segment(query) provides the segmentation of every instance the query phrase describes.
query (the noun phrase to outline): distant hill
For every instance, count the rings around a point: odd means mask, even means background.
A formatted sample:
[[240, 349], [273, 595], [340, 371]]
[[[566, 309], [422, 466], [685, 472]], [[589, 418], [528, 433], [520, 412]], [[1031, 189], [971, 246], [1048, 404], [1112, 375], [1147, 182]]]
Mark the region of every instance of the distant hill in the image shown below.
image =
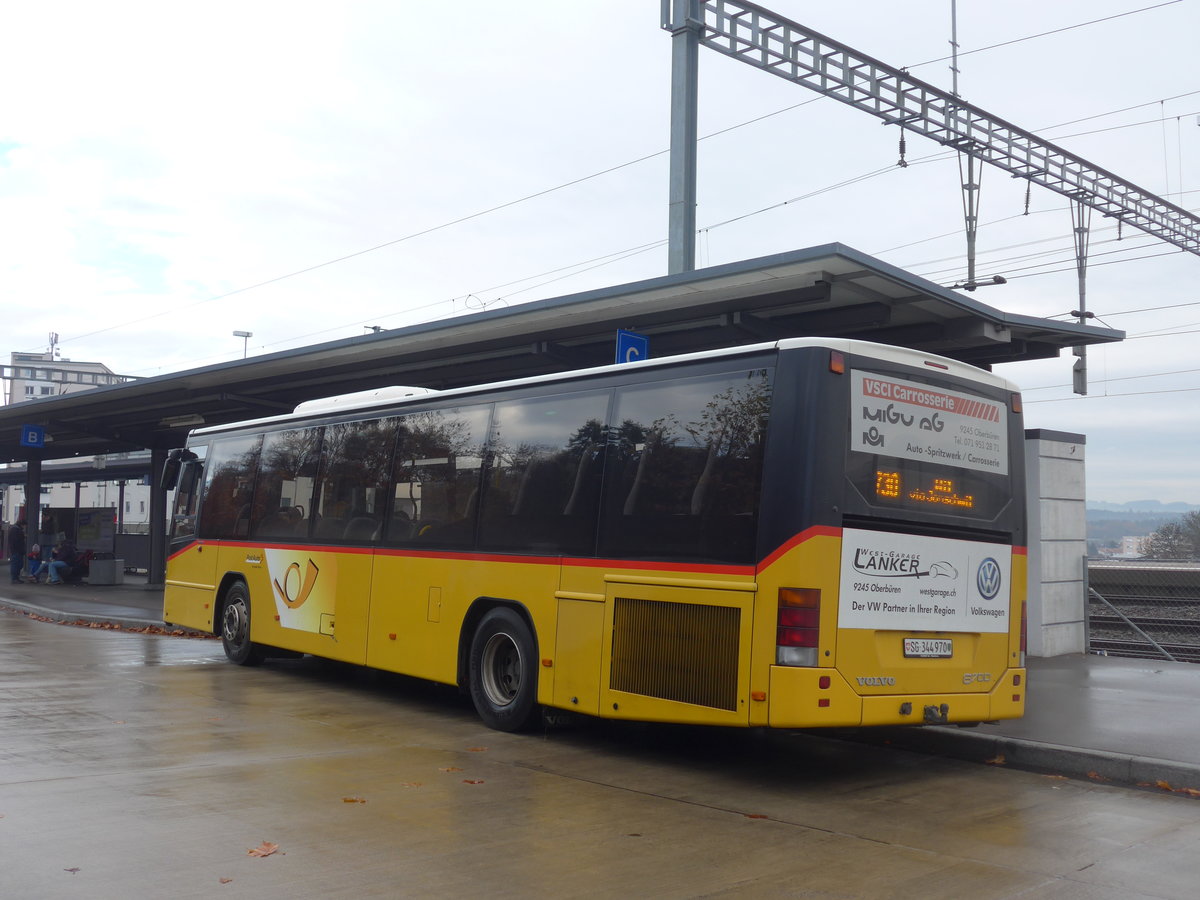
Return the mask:
[[1100, 547], [1117, 545], [1123, 537], [1147, 536], [1167, 523], [1178, 521], [1184, 514], [1199, 508], [1182, 502], [1168, 503], [1152, 500], [1120, 504], [1088, 501], [1086, 508], [1086, 528], [1090, 555], [1096, 555]]
[[1180, 515], [1200, 508], [1199, 506], [1177, 501], [1168, 503], [1156, 500], [1145, 500], [1116, 503], [1088, 500], [1086, 506], [1088, 513], [1095, 511], [1126, 513], [1151, 513], [1161, 515]]

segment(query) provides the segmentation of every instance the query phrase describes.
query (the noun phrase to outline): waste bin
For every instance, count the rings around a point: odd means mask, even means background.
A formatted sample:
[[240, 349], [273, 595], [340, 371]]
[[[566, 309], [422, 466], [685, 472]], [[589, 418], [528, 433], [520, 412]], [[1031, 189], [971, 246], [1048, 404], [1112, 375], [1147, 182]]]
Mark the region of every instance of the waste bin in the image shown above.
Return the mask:
[[123, 584], [124, 574], [124, 559], [92, 559], [89, 568], [88, 583], [94, 585], [112, 585]]

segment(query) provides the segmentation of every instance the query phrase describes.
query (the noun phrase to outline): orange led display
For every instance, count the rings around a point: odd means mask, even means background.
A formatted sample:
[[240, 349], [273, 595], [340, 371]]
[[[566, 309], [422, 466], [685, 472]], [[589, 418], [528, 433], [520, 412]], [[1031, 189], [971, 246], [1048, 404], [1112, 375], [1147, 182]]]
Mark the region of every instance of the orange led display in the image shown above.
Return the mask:
[[894, 472], [876, 471], [876, 491], [877, 495], [890, 498], [895, 498], [900, 496], [900, 472]]
[[902, 484], [901, 472], [877, 470], [876, 475], [876, 496], [892, 499], [903, 497], [915, 503], [963, 508], [974, 508], [975, 500], [973, 494], [959, 494], [954, 478], [935, 477], [928, 488], [918, 487], [906, 490]]

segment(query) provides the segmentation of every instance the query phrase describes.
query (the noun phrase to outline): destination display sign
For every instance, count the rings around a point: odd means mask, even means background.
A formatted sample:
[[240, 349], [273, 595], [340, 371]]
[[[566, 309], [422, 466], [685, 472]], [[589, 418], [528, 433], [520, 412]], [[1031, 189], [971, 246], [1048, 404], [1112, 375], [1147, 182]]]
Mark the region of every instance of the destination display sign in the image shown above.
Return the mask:
[[882, 375], [854, 370], [852, 376], [850, 449], [855, 451], [1007, 475], [1009, 471], [1007, 432], [1008, 428], [1008, 409], [1004, 403], [890, 375]]

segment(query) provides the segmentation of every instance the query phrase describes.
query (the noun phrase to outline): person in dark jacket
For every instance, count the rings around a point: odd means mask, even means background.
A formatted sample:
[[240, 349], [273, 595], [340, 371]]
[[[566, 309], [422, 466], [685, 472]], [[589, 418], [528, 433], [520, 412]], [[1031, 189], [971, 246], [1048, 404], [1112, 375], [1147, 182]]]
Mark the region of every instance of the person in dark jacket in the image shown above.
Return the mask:
[[26, 540], [24, 530], [20, 522], [16, 522], [9, 530], [8, 539], [8, 545], [10, 557], [10, 571], [12, 584], [22, 584], [20, 574], [24, 565], [26, 550]]
[[65, 580], [65, 573], [75, 561], [77, 555], [74, 545], [70, 541], [64, 540], [55, 547], [49, 566], [48, 584], [63, 584]]

